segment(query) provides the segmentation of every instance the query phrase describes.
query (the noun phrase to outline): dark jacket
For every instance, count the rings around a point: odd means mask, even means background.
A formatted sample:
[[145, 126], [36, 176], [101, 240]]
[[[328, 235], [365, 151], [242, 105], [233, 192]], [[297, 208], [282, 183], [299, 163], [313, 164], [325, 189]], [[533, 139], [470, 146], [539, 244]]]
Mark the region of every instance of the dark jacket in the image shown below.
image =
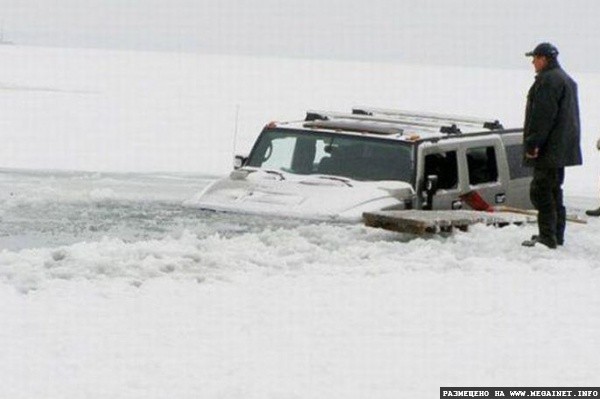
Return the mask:
[[556, 60], [550, 62], [546, 68], [538, 73], [528, 93], [524, 127], [524, 151], [532, 153], [535, 147], [539, 147], [539, 154], [537, 159], [525, 159], [525, 165], [541, 168], [557, 168], [582, 164], [582, 159], [580, 145], [580, 125], [577, 86], [576, 82], [562, 69]]

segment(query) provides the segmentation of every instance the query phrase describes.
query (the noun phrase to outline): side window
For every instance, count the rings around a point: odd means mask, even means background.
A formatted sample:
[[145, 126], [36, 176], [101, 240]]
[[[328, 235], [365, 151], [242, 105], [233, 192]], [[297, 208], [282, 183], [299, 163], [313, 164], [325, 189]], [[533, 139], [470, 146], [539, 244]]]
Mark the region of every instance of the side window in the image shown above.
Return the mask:
[[432, 175], [438, 175], [438, 188], [443, 189], [452, 189], [457, 188], [458, 182], [458, 173], [457, 156], [456, 151], [451, 151], [447, 152], [437, 153], [426, 155], [425, 158], [425, 177]]
[[470, 148], [466, 151], [469, 179], [469, 185], [476, 185], [493, 182], [496, 182], [498, 178], [498, 173], [495, 150], [493, 146], [486, 147]]

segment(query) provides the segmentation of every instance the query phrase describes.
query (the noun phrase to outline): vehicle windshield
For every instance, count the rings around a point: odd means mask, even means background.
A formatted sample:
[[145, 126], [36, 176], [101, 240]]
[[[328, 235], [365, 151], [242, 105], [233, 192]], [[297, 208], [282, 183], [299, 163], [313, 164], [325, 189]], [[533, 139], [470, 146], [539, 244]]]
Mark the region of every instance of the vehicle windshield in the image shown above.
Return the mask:
[[372, 181], [393, 180], [411, 182], [413, 174], [412, 146], [396, 141], [357, 136], [344, 136], [333, 134], [274, 129], [264, 131], [255, 145], [249, 158], [247, 166], [280, 171], [303, 175], [327, 175], [347, 177], [355, 180]]

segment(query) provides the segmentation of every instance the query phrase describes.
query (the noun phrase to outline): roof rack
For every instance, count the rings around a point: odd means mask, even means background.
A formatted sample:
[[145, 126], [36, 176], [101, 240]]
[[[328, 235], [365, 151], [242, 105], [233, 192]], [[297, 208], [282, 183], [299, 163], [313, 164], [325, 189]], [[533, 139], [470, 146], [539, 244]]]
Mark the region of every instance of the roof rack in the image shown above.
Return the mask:
[[350, 120], [336, 119], [332, 120], [328, 119], [314, 119], [305, 121], [303, 125], [304, 127], [313, 128], [319, 128], [337, 130], [341, 130], [362, 133], [382, 134], [389, 135], [402, 135], [404, 130], [396, 125], [385, 123], [373, 123], [368, 121], [356, 120]]
[[421, 121], [383, 115], [374, 116], [374, 115], [362, 113], [343, 113], [324, 111], [313, 111], [309, 110], [306, 115], [305, 122], [320, 120], [324, 121], [333, 120], [345, 120], [366, 121], [374, 123], [382, 123], [390, 125], [418, 128], [426, 131], [450, 134], [460, 134], [461, 130], [456, 123], [440, 123], [446, 121]]
[[402, 110], [385, 109], [368, 107], [353, 107], [352, 113], [356, 115], [361, 115], [374, 116], [379, 115], [391, 118], [407, 121], [429, 122], [441, 124], [448, 123], [454, 125], [470, 126], [492, 130], [504, 129], [499, 120], [493, 120], [463, 116], [449, 115], [433, 113], [418, 112]]

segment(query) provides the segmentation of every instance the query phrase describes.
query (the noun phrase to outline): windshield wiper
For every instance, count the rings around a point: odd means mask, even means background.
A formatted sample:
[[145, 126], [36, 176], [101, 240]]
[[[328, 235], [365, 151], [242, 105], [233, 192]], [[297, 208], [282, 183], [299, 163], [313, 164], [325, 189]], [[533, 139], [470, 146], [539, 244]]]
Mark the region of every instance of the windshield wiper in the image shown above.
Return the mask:
[[279, 180], [286, 180], [286, 179], [283, 173], [279, 171], [270, 169], [266, 169], [254, 167], [244, 167], [237, 170], [240, 170], [245, 171], [249, 173], [262, 172], [269, 174], [276, 175], [281, 179]]
[[283, 173], [275, 170], [269, 169], [259, 169], [259, 170], [264, 172], [270, 174], [276, 175], [280, 177], [280, 180], [285, 180], [285, 177]]
[[276, 170], [270, 169], [265, 169], [257, 168], [253, 166], [247, 166], [243, 167], [236, 170], [233, 172], [240, 171], [245, 172], [248, 174], [258, 172], [262, 172], [271, 175], [275, 175], [280, 178], [278, 179], [281, 180], [285, 180], [285, 175], [282, 173]]
[[315, 176], [320, 179], [325, 179], [337, 181], [341, 182], [345, 184], [349, 187], [353, 187], [353, 186], [350, 182], [350, 180], [342, 177], [333, 176], [325, 175], [318, 175], [320, 176]]

